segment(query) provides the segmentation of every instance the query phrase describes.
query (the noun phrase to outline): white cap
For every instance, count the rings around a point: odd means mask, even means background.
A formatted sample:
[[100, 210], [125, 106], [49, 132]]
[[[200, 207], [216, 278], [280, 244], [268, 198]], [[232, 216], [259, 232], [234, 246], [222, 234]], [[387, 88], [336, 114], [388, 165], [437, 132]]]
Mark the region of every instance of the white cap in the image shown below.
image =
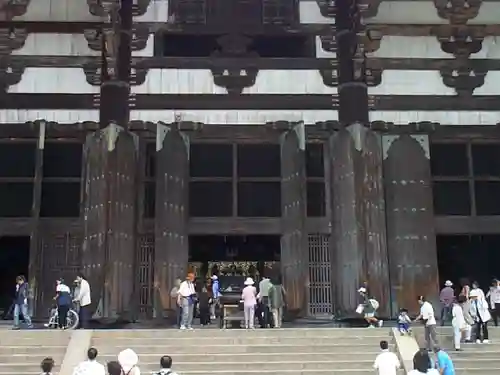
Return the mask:
[[358, 289], [358, 292], [361, 293], [366, 293], [367, 291], [365, 287], [362, 287]]
[[249, 277], [245, 280], [244, 285], [252, 285], [254, 284], [254, 280], [250, 277]]
[[213, 280], [217, 280], [218, 279], [217, 275], [212, 275], [211, 278]]
[[447, 280], [444, 285], [447, 287], [450, 287], [454, 284], [449, 280]]
[[118, 361], [120, 364], [122, 368], [126, 373], [130, 371], [131, 369], [137, 365], [139, 360], [137, 354], [131, 349], [129, 348], [122, 351], [118, 354]]

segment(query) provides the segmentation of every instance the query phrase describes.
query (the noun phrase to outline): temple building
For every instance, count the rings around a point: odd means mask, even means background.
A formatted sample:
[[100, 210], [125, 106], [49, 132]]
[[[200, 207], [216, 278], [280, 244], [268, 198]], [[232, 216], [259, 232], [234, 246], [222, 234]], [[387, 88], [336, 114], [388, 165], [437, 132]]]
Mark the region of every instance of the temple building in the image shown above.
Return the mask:
[[203, 269], [202, 278], [215, 267], [231, 271], [231, 267], [282, 276], [288, 295], [288, 310], [299, 316], [353, 316], [358, 300], [357, 289], [365, 280], [380, 303], [381, 316], [393, 316], [401, 306], [415, 311], [417, 294], [435, 299], [443, 280], [477, 279], [485, 286], [498, 274], [500, 230], [500, 3], [490, 0], [145, 0], [2, 0], [0, 10], [0, 308], [8, 306], [16, 274], [26, 274], [32, 288], [34, 315], [47, 316], [57, 276], [70, 281], [82, 270], [92, 286], [93, 310], [98, 318], [159, 319], [172, 308], [169, 292], [177, 277], [183, 277], [189, 268]]

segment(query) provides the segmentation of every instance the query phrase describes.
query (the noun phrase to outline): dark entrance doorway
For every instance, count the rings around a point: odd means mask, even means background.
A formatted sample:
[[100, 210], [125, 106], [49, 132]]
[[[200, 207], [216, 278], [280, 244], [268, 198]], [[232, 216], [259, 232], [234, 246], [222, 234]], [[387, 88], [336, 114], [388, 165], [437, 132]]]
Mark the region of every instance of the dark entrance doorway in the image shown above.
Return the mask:
[[210, 236], [190, 236], [189, 241], [189, 260], [192, 268], [195, 269], [198, 276], [203, 277], [209, 276], [215, 272], [220, 275], [251, 276], [258, 280], [263, 274], [270, 277], [279, 275], [281, 243], [281, 239], [279, 235], [259, 235], [237, 236], [212, 235]]
[[30, 244], [30, 237], [26, 236], [21, 237], [5, 236], [0, 238], [0, 310], [6, 311], [12, 303], [15, 292], [15, 280], [18, 275], [23, 275], [28, 279]]
[[461, 278], [478, 281], [482, 289], [485, 290], [489, 287], [491, 280], [496, 277], [500, 277], [500, 235], [438, 235], [436, 239], [437, 245], [439, 275], [441, 286], [446, 280], [450, 280], [458, 287]]

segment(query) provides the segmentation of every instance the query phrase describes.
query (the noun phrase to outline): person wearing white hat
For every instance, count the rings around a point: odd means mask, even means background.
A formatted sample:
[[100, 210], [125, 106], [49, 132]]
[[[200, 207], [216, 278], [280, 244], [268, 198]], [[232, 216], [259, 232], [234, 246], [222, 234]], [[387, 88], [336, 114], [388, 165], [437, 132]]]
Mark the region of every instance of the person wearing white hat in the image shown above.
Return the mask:
[[[469, 295], [471, 308], [470, 313], [474, 320], [475, 326], [474, 330], [476, 337], [476, 343], [489, 343], [489, 336], [487, 324], [491, 319], [491, 315], [489, 311], [489, 307], [487, 302], [484, 296], [484, 292], [477, 287], [471, 290]], [[482, 335], [480, 334], [482, 329]]]
[[256, 295], [257, 297], [257, 291], [254, 285], [254, 281], [250, 276], [244, 282], [245, 287], [243, 288], [241, 297], [244, 306], [244, 310], [245, 328], [250, 329], [254, 329], [255, 311], [255, 306], [257, 303]]
[[444, 285], [440, 293], [440, 301], [442, 305], [441, 308], [440, 321], [440, 325], [443, 327], [446, 321], [451, 319], [452, 306], [455, 299], [455, 293], [453, 287], [452, 289], [453, 283], [449, 280], [447, 280]]
[[220, 301], [221, 294], [220, 291], [220, 284], [218, 278], [218, 276], [214, 274], [211, 278], [212, 299], [212, 303], [210, 305], [210, 319], [215, 321], [216, 317], [215, 312], [216, 310], [216, 306], [219, 305]]
[[139, 360], [137, 354], [131, 349], [129, 348], [122, 351], [118, 354], [118, 361], [122, 368], [123, 375], [140, 375], [141, 373], [138, 364]]

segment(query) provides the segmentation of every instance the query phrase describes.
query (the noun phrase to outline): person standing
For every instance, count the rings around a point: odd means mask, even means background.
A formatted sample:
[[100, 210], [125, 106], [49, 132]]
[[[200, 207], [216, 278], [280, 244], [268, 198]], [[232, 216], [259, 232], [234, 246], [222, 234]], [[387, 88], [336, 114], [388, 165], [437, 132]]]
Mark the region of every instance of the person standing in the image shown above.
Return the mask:
[[174, 286], [171, 290], [170, 292], [170, 296], [173, 300], [173, 303], [176, 307], [175, 311], [176, 313], [176, 327], [180, 329], [182, 317], [182, 309], [177, 302], [179, 290], [181, 282], [181, 278], [177, 278], [175, 281]]
[[203, 326], [207, 326], [210, 322], [210, 297], [207, 286], [200, 283], [197, 287], [197, 297], [198, 301], [199, 313], [200, 324]]
[[492, 311], [492, 316], [495, 326], [498, 326], [498, 319], [500, 315], [500, 284], [498, 280], [494, 279], [491, 284], [490, 288], [487, 294], [486, 293], [486, 298], [489, 298], [490, 302], [490, 306]]
[[389, 346], [387, 341], [383, 340], [384, 341], [380, 341], [380, 345], [381, 353], [377, 355], [373, 367], [377, 371], [379, 375], [396, 375], [401, 366], [400, 362], [396, 354], [389, 351]]
[[472, 326], [474, 325], [474, 320], [471, 314], [471, 307], [470, 300], [461, 294], [458, 298], [458, 301], [462, 309], [463, 314], [466, 325], [465, 324], [465, 329], [463, 333], [464, 335], [464, 339], [465, 343], [471, 343]]
[[79, 325], [81, 329], [87, 329], [90, 318], [91, 292], [90, 286], [88, 282], [82, 273], [79, 273], [75, 281], [79, 286], [79, 293], [75, 298], [73, 302], [79, 302]]
[[13, 329], [19, 329], [20, 319], [20, 314], [24, 315], [23, 316], [24, 320], [29, 329], [33, 327], [31, 319], [29, 315], [28, 306], [28, 300], [29, 286], [24, 276], [21, 275], [16, 277], [16, 292], [14, 310], [13, 314], [14, 316], [14, 324]]
[[452, 305], [455, 300], [455, 293], [452, 287], [453, 283], [449, 280], [447, 280], [444, 285], [440, 293], [440, 301], [442, 305], [441, 307], [440, 322], [440, 326], [444, 326], [445, 323], [451, 316]]
[[269, 291], [272, 286], [272, 284], [269, 278], [264, 275], [262, 279], [259, 283], [259, 292], [257, 297], [259, 304], [259, 309], [260, 313], [258, 315], [261, 328], [268, 328], [271, 324], [271, 317], [269, 303]]
[[434, 309], [431, 303], [426, 300], [424, 296], [420, 296], [418, 300], [420, 306], [420, 315], [414, 320], [424, 320], [425, 329], [424, 327], [426, 346], [429, 351], [431, 350], [433, 346], [437, 346], [438, 345], [436, 329], [436, 321], [435, 316]]
[[212, 301], [210, 305], [210, 319], [215, 321], [216, 317], [216, 307], [219, 305], [220, 301], [221, 294], [220, 289], [220, 283], [218, 279], [218, 276], [214, 274], [211, 278]]
[[475, 322], [474, 327], [476, 338], [476, 343], [489, 343], [489, 336], [487, 324], [491, 319], [491, 315], [488, 308], [488, 303], [484, 297], [484, 293], [478, 288], [471, 290], [469, 295], [471, 308], [470, 312]]
[[180, 329], [183, 330], [188, 329], [192, 330], [192, 324], [194, 311], [194, 307], [196, 300], [196, 293], [194, 283], [195, 275], [191, 272], [187, 274], [186, 279], [180, 284], [177, 299], [177, 303], [182, 309], [182, 319]]
[[454, 301], [452, 305], [452, 309], [451, 311], [452, 317], [453, 337], [454, 347], [457, 352], [461, 350], [460, 346], [463, 332], [467, 330], [467, 324], [465, 320], [463, 310], [459, 302], [464, 300], [465, 296], [459, 296], [459, 301]]
[[282, 324], [283, 316], [283, 311], [285, 306], [286, 300], [286, 291], [282, 283], [281, 278], [278, 279], [269, 290], [269, 304], [271, 311], [273, 319], [274, 325], [273, 323], [274, 328], [281, 328]]
[[245, 286], [242, 291], [241, 298], [243, 301], [244, 309], [244, 313], [245, 329], [254, 329], [255, 311], [255, 307], [257, 303], [256, 294], [257, 296], [257, 291], [254, 286], [254, 282], [252, 278], [248, 277], [244, 283]]
[[440, 347], [437, 346], [433, 348], [436, 355], [436, 367], [440, 374], [443, 375], [455, 375], [455, 371], [453, 362], [450, 357], [449, 354], [442, 350]]
[[97, 349], [93, 348], [88, 348], [87, 355], [87, 360], [80, 363], [74, 368], [73, 375], [105, 375], [105, 367], [100, 363], [96, 360], [98, 353]]
[[56, 282], [56, 295], [54, 298], [56, 302], [57, 306], [58, 316], [58, 327], [61, 329], [67, 329], [67, 319], [68, 313], [70, 309], [72, 300], [70, 288], [65, 284], [63, 279], [59, 278]]

